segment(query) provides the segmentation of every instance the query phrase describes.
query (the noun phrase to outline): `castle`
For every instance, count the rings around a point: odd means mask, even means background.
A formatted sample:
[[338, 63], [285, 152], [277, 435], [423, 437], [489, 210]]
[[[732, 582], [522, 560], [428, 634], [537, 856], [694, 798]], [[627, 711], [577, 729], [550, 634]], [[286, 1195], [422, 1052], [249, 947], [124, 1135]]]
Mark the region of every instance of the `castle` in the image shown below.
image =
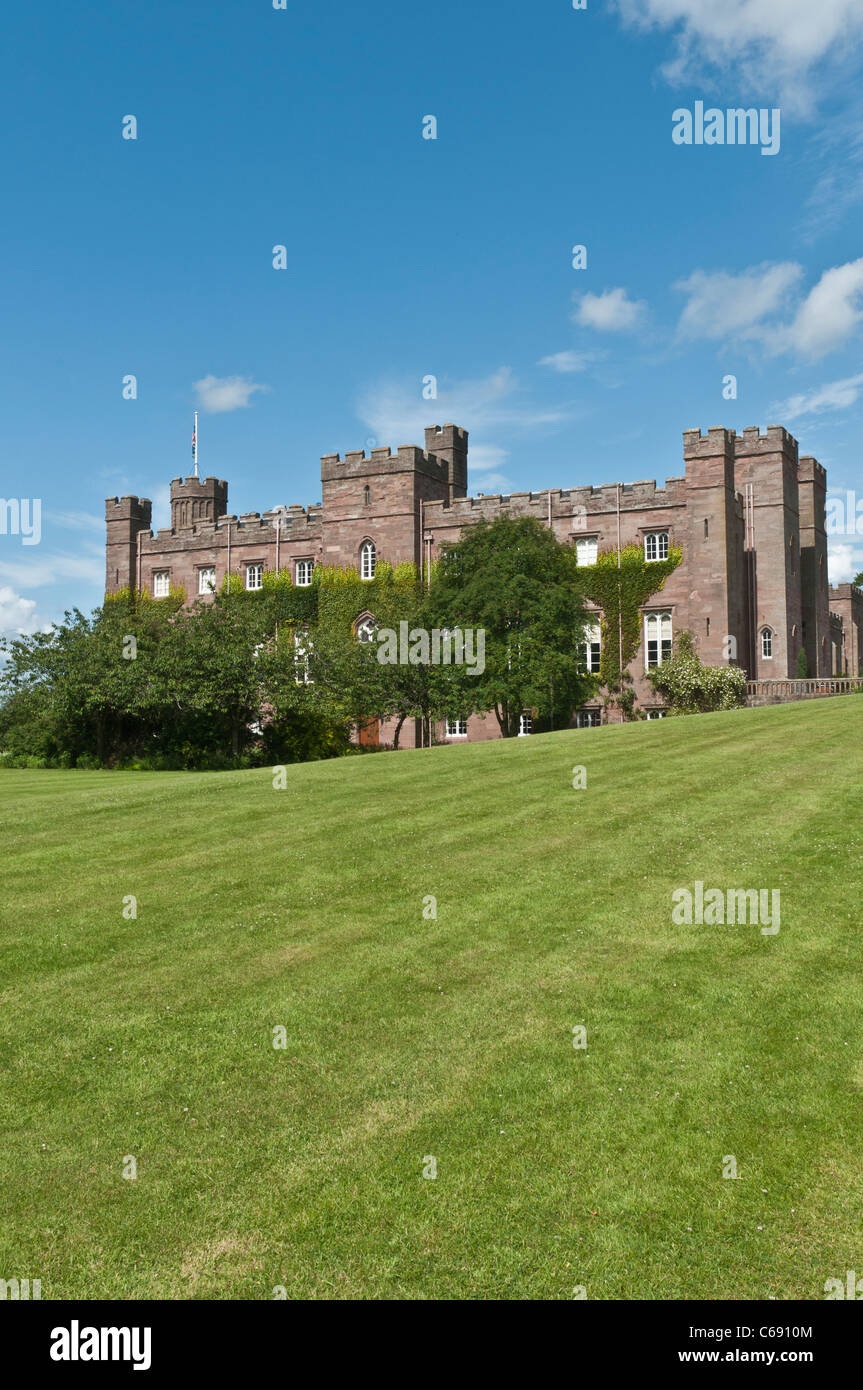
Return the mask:
[[[560, 540], [575, 547], [579, 564], [593, 564], [599, 551], [632, 544], [643, 547], [646, 561], [665, 559], [671, 546], [681, 547], [684, 560], [643, 608], [641, 651], [630, 667], [637, 704], [652, 718], [664, 713], [646, 674], [670, 654], [674, 635], [686, 628], [696, 635], [700, 657], [710, 665], [736, 660], [753, 680], [797, 675], [799, 654], [805, 650], [808, 675], [863, 674], [863, 594], [849, 583], [830, 588], [827, 574], [826, 471], [812, 456], [799, 457], [797, 442], [785, 428], [686, 430], [683, 435], [684, 475], [668, 478], [663, 488], [650, 481], [471, 497], [467, 496], [467, 431], [449, 423], [425, 429], [425, 448], [407, 446], [325, 455], [321, 459], [322, 502], [306, 508], [296, 505], [240, 516], [228, 515], [228, 483], [211, 477], [177, 478], [171, 482], [171, 528], [151, 532], [151, 501], [133, 496], [107, 499], [106, 591], [130, 587], [159, 597], [182, 585], [190, 601], [213, 592], [227, 574], [239, 574], [248, 589], [261, 587], [264, 571], [288, 571], [295, 585], [310, 585], [315, 565], [355, 567], [363, 579], [373, 578], [377, 561], [412, 562], [424, 576], [443, 543], [457, 541], [464, 528], [483, 518], [531, 515], [550, 527]], [[437, 730], [439, 740], [476, 740], [500, 736], [495, 715], [456, 717]], [[600, 723], [601, 701], [597, 696], [572, 716], [576, 725]], [[584, 647], [588, 670], [598, 670], [600, 634], [598, 620]], [[387, 742], [392, 731], [388, 726], [365, 729], [364, 740]], [[420, 740], [420, 730], [404, 728], [403, 747]], [[531, 713], [525, 710], [521, 731], [531, 732]], [[357, 625], [375, 615], [358, 612]]]

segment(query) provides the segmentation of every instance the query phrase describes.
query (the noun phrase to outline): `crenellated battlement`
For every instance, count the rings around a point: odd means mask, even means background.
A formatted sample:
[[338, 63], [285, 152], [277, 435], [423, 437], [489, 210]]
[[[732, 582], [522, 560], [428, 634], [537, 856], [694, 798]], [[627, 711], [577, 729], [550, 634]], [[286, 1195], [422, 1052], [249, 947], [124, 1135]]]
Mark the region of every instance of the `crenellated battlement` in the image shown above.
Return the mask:
[[348, 478], [358, 478], [396, 472], [421, 472], [440, 482], [446, 482], [448, 478], [447, 461], [414, 445], [402, 445], [393, 453], [389, 447], [374, 448], [368, 456], [364, 449], [346, 452], [343, 459], [338, 453], [321, 456], [321, 477], [323, 483], [341, 481]]

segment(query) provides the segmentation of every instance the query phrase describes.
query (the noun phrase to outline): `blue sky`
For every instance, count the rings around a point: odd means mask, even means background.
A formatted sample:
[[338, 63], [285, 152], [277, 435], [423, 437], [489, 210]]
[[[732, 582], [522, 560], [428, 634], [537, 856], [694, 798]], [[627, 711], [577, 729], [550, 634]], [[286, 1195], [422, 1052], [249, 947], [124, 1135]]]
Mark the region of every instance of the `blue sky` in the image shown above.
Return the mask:
[[[42, 542], [0, 534], [0, 630], [32, 629], [102, 598], [105, 496], [130, 492], [154, 498], [156, 524], [166, 525], [168, 481], [191, 470], [191, 418], [198, 407], [201, 471], [229, 479], [232, 512], [320, 500], [319, 455], [377, 444], [421, 443], [423, 425], [453, 420], [471, 430], [472, 491], [494, 492], [680, 475], [684, 428], [783, 423], [827, 466], [832, 487], [863, 489], [859, 458], [863, 409], [863, 101], [860, 90], [863, 0], [637, 0], [526, 3], [290, 0], [278, 11], [269, 0], [76, 6], [51, 1], [7, 16], [0, 73], [4, 333], [0, 337], [0, 496], [42, 499]], [[781, 109], [781, 149], [771, 157], [755, 146], [674, 144], [671, 113], [695, 105]], [[863, 566], [863, 537], [844, 535], [832, 542], [831, 579], [846, 579]], [[587, 245], [587, 269], [572, 269], [571, 247]], [[438, 400], [423, 400], [423, 378], [437, 377]], [[137, 400], [122, 399], [125, 375], [137, 377]], [[737, 376], [737, 399], [722, 399], [725, 375]], [[136, 116], [137, 140], [122, 139], [124, 116]], [[437, 140], [422, 139], [424, 116], [436, 116]], [[273, 246], [287, 247], [287, 269], [273, 269]]]

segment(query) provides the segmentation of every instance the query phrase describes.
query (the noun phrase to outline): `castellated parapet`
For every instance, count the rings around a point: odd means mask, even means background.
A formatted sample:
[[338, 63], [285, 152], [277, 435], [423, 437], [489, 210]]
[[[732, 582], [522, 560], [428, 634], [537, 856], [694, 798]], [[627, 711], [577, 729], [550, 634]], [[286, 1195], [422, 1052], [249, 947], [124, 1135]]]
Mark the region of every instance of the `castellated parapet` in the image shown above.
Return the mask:
[[[287, 571], [295, 583], [308, 583], [315, 566], [357, 567], [372, 553], [376, 561], [413, 562], [426, 579], [431, 561], [469, 526], [501, 516], [533, 516], [575, 551], [579, 563], [590, 564], [595, 554], [634, 544], [647, 558], [679, 546], [684, 561], [644, 606], [645, 621], [659, 613], [674, 635], [685, 628], [694, 633], [702, 659], [717, 665], [734, 658], [753, 676], [793, 676], [804, 650], [810, 675], [830, 674], [836, 661], [857, 659], [856, 637], [837, 655], [827, 584], [825, 517], [826, 471], [810, 456], [799, 457], [797, 440], [782, 426], [685, 430], [683, 434], [684, 476], [668, 476], [663, 487], [650, 480], [467, 496], [468, 433], [449, 422], [425, 429], [424, 448], [411, 444], [321, 456], [322, 502], [229, 515], [227, 482], [214, 478], [175, 478], [171, 484], [171, 527], [152, 533], [150, 501], [130, 496], [106, 502], [108, 591], [132, 584], [153, 593], [181, 585], [189, 602], [210, 592], [201, 571], [219, 586], [228, 572], [255, 586], [261, 569]], [[631, 670], [636, 698], [643, 708], [656, 700], [646, 679], [644, 645]], [[855, 593], [834, 598], [847, 625], [857, 621], [861, 602]]]

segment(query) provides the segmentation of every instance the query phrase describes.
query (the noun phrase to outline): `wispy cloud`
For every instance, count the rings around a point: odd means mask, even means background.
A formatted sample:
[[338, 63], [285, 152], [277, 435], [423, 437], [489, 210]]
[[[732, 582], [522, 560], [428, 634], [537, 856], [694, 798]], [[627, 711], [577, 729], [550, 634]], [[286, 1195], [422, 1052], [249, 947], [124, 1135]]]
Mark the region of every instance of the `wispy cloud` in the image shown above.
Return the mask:
[[560, 374], [578, 374], [588, 369], [592, 365], [606, 356], [606, 352], [598, 351], [587, 351], [565, 350], [541, 358], [537, 365], [546, 366]]
[[670, 30], [674, 36], [674, 52], [660, 70], [671, 84], [716, 82], [719, 78], [732, 78], [739, 89], [767, 93], [789, 110], [803, 116], [814, 111], [816, 86], [827, 70], [848, 69], [855, 61], [854, 45], [863, 31], [863, 8], [858, 0], [824, 0], [820, 5], [807, 0], [675, 0], [615, 0], [624, 23], [636, 28]]
[[13, 561], [5, 560], [0, 561], [0, 580], [5, 580], [23, 589], [46, 587], [68, 580], [76, 580], [103, 587], [105, 580], [105, 566], [104, 553], [102, 549], [80, 554], [54, 554], [43, 552], [40, 547], [38, 552]]
[[822, 385], [809, 392], [795, 395], [771, 407], [770, 418], [781, 418], [789, 421], [805, 415], [819, 415], [829, 411], [845, 409], [854, 405], [863, 391], [863, 373]]
[[195, 390], [199, 407], [209, 413], [223, 413], [247, 407], [253, 394], [260, 392], [268, 392], [271, 388], [266, 385], [256, 383], [249, 378], [238, 376], [219, 378], [211, 374], [194, 383]]
[[756, 342], [769, 354], [790, 353], [813, 361], [845, 345], [863, 319], [863, 258], [824, 271], [817, 282], [801, 300], [798, 295], [804, 268], [795, 262], [765, 263], [738, 272], [698, 270], [673, 286], [688, 297], [678, 324], [678, 336], [688, 339], [738, 340]]
[[695, 270], [688, 278], [677, 282], [673, 287], [688, 297], [680, 319], [677, 332], [684, 338], [726, 339], [733, 337], [749, 338], [760, 335], [764, 320], [782, 309], [786, 303], [789, 292], [798, 284], [803, 274], [802, 266], [792, 262], [761, 264], [739, 272]]
[[371, 387], [357, 404], [357, 414], [377, 445], [395, 448], [404, 443], [424, 444], [424, 428], [434, 423], [455, 422], [470, 432], [469, 467], [471, 474], [482, 474], [481, 482], [486, 489], [491, 483], [504, 489], [511, 485], [501, 470], [509, 454], [508, 447], [497, 442], [494, 435], [503, 430], [509, 435], [541, 426], [552, 426], [573, 418], [571, 406], [538, 407], [526, 400], [526, 391], [510, 367], [502, 366], [486, 377], [455, 383], [439, 383], [437, 399], [424, 400], [418, 385], [386, 381]]
[[573, 294], [574, 310], [572, 317], [574, 322], [581, 326], [604, 332], [621, 332], [632, 331], [644, 321], [647, 307], [645, 302], [630, 299], [627, 290], [621, 286], [598, 293]]

